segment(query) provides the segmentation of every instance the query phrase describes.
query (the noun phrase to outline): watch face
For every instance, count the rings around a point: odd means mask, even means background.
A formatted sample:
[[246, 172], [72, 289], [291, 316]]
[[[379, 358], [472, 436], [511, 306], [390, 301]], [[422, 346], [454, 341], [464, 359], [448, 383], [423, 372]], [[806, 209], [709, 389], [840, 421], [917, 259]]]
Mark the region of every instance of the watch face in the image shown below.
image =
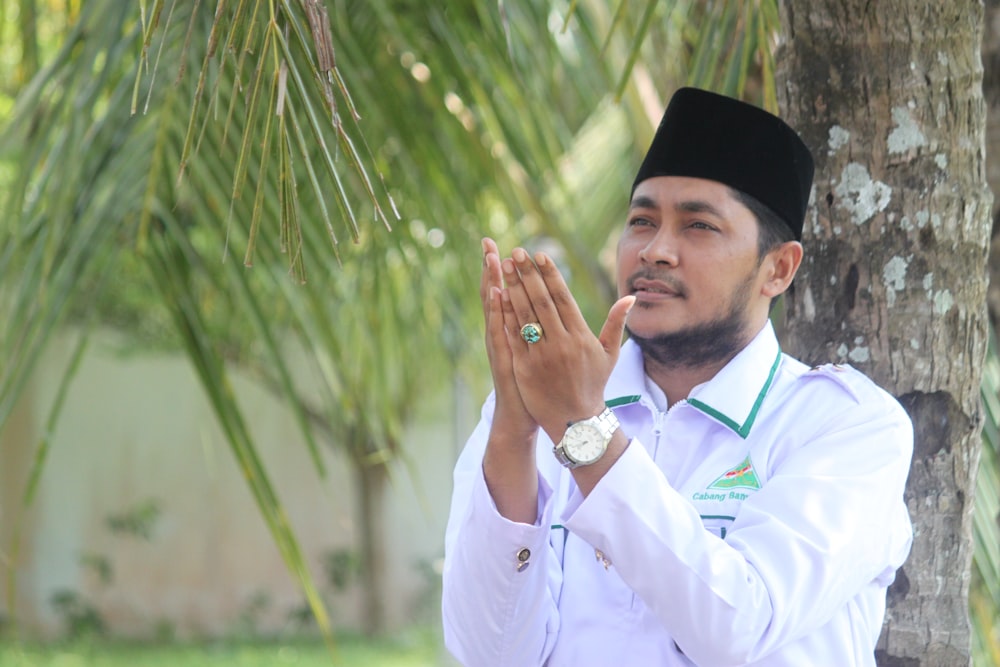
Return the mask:
[[577, 423], [567, 429], [562, 442], [563, 450], [570, 459], [579, 464], [584, 465], [592, 463], [600, 458], [606, 450], [607, 442], [604, 436], [596, 426], [588, 423]]

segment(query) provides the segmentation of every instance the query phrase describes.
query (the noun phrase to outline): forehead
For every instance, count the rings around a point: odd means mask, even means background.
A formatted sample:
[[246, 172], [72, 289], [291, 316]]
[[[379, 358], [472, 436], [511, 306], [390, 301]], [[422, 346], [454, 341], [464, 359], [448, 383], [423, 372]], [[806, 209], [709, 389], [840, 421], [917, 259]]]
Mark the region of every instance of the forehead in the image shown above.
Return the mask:
[[740, 209], [749, 214], [749, 209], [736, 199], [730, 187], [720, 182], [699, 178], [672, 176], [660, 176], [647, 179], [638, 184], [632, 196], [631, 207], [639, 206], [657, 208], [676, 208], [688, 203], [697, 202], [709, 205], [721, 214], [739, 215]]

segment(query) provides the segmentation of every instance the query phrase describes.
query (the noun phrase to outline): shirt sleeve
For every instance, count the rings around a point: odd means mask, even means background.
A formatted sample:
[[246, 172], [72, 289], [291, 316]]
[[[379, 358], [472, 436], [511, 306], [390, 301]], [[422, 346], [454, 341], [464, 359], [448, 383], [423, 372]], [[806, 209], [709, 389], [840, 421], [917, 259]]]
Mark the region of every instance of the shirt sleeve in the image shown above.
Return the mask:
[[886, 585], [908, 552], [911, 538], [910, 523], [902, 497], [912, 451], [912, 425], [902, 408], [886, 394], [885, 399], [856, 404], [826, 417], [812, 434], [802, 439], [775, 468], [764, 487], [745, 501], [724, 541], [704, 529], [696, 509], [670, 485], [640, 443], [634, 441], [586, 499], [567, 510], [566, 526], [606, 554], [624, 580], [654, 612], [685, 654], [698, 665], [734, 665], [750, 663], [822, 626], [853, 597], [877, 579]]
[[550, 542], [552, 489], [543, 476], [539, 474], [539, 511], [535, 525], [512, 522], [500, 515], [487, 488], [482, 470], [482, 461], [491, 424], [493, 401], [492, 395], [483, 408], [483, 417], [467, 443], [455, 467], [453, 496], [446, 535], [442, 601], [443, 631], [446, 646], [462, 664], [473, 666], [485, 665], [529, 667], [542, 665], [552, 650], [559, 628], [559, 619], [556, 602], [562, 579], [561, 568]]

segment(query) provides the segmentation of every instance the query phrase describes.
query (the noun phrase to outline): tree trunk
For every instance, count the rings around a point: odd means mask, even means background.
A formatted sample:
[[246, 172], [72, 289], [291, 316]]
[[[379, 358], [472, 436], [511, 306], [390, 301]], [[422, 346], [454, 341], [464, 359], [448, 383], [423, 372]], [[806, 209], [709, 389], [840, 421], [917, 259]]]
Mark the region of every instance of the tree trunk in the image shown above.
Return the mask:
[[852, 363], [898, 397], [914, 421], [915, 445], [906, 498], [916, 533], [913, 549], [889, 593], [887, 617], [877, 653], [880, 664], [912, 667], [968, 665], [970, 656], [967, 598], [971, 555], [971, 502], [979, 453], [981, 368], [987, 345], [986, 290], [991, 198], [986, 185], [984, 149], [985, 104], [982, 97], [980, 48], [983, 2], [926, 0], [791, 0], [782, 4], [784, 43], [777, 94], [784, 115], [813, 149], [817, 163], [814, 200], [805, 228], [806, 257], [787, 305], [788, 350], [806, 361]]
[[[987, 174], [988, 183], [993, 193], [1000, 192], [1000, 0], [987, 0], [985, 4], [984, 36], [982, 47], [982, 54], [984, 70], [983, 85], [983, 93], [987, 106], [986, 140]], [[988, 292], [988, 302], [990, 317], [995, 329], [1000, 330], [1000, 218], [1000, 198], [995, 196], [993, 210], [993, 230], [989, 266], [990, 280]]]
[[18, 83], [23, 85], [30, 81], [38, 71], [40, 60], [38, 28], [38, 10], [35, 0], [21, 0], [18, 12], [18, 18], [21, 43], [21, 58], [18, 70]]
[[385, 499], [389, 472], [383, 462], [374, 463], [355, 461], [355, 478], [357, 483], [360, 539], [360, 552], [362, 592], [362, 631], [368, 636], [376, 636], [384, 633], [386, 626], [385, 601], [387, 597], [386, 584], [386, 554]]

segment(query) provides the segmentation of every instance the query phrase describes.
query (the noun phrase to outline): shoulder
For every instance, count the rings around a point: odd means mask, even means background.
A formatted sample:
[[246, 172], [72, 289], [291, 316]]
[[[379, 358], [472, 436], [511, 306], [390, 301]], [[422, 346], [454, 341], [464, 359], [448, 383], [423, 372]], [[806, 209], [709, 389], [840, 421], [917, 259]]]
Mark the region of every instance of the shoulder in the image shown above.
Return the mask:
[[785, 390], [801, 397], [813, 403], [824, 403], [828, 405], [861, 406], [878, 411], [884, 411], [905, 419], [905, 412], [902, 407], [892, 395], [859, 370], [847, 364], [828, 363], [810, 367], [791, 357], [785, 355], [782, 371], [785, 376]]
[[885, 463], [901, 471], [907, 471], [912, 450], [913, 428], [910, 417], [896, 398], [860, 371], [848, 365], [826, 364], [810, 367], [786, 356], [789, 363], [782, 363], [782, 378], [773, 395], [768, 397], [773, 410], [771, 426], [779, 429], [794, 450], [817, 442], [828, 454], [832, 445], [840, 453], [854, 452], [860, 461]]
[[857, 402], [860, 402], [865, 395], [873, 391], [877, 392], [882, 391], [867, 376], [849, 365], [828, 363], [811, 367], [801, 372], [797, 379], [797, 383], [801, 385], [813, 383], [819, 383], [825, 388], [832, 390], [836, 389], [844, 392]]

